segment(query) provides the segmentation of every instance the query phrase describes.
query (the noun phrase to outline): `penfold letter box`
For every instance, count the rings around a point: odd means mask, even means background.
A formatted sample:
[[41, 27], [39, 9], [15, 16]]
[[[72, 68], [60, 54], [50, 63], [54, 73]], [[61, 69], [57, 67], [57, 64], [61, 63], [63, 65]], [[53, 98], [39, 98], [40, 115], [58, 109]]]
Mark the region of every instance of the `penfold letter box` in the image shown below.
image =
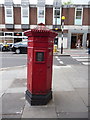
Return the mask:
[[28, 50], [27, 67], [27, 85], [26, 98], [28, 102], [32, 105], [44, 105], [48, 103], [48, 101], [52, 99], [52, 73], [53, 55], [53, 47], [54, 39], [57, 35], [57, 33], [50, 30], [46, 27], [45, 26], [45, 25], [41, 23], [36, 28], [29, 30], [28, 30], [24, 32], [27, 37], [28, 35]]

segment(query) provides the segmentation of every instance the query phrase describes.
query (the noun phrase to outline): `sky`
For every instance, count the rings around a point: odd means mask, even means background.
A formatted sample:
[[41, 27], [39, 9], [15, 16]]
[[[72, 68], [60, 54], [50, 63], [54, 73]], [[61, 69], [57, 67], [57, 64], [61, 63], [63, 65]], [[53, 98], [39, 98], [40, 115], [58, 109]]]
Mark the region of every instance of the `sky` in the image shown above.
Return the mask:
[[[88, 3], [90, 0], [62, 0], [62, 2], [65, 2], [70, 1], [74, 4], [88, 4]], [[52, 5], [53, 4], [53, 0], [46, 0], [46, 4], [51, 4]], [[21, 2], [21, 0], [13, 0], [15, 4], [20, 4]], [[36, 4], [37, 2], [37, 0], [29, 0], [31, 4]], [[4, 1], [5, 0], [0, 0], [0, 4], [1, 2], [3, 5]]]

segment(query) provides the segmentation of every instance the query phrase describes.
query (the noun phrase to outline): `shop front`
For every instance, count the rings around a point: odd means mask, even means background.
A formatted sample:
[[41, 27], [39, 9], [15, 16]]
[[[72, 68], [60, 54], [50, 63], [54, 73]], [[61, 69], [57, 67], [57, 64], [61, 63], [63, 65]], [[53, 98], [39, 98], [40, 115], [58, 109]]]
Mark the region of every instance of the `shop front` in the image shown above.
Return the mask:
[[75, 49], [82, 48], [82, 45], [83, 33], [72, 33], [71, 36], [71, 49]]

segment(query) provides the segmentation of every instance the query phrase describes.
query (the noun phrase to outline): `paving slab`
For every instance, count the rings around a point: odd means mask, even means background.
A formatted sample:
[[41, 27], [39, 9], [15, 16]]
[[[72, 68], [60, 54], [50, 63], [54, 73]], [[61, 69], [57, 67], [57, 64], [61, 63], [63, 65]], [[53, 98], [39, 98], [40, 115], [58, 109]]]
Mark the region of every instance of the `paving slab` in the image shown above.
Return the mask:
[[51, 106], [53, 105], [49, 106], [51, 105], [47, 106], [48, 105], [44, 106], [32, 106], [28, 103], [26, 101], [26, 103], [22, 117], [23, 118], [57, 118], [57, 115], [55, 110], [55, 106]]
[[90, 112], [89, 110], [88, 116], [88, 120], [90, 120]]
[[90, 81], [88, 79], [88, 93], [90, 93]]
[[88, 118], [88, 112], [62, 112], [58, 113], [58, 118], [77, 118], [77, 120], [80, 118]]
[[86, 79], [88, 82], [88, 66], [78, 65], [80, 66], [73, 66], [73, 70], [75, 71], [75, 75], [83, 79]]
[[[0, 76], [2, 79], [1, 78], [0, 82], [2, 86], [2, 91], [0, 91], [1, 93], [5, 93], [5, 92], [12, 84], [16, 79], [26, 79], [27, 73], [26, 75], [27, 70], [26, 67], [22, 67], [24, 68], [13, 69], [7, 70], [9, 69], [2, 71], [0, 71]], [[7, 83], [8, 83], [8, 84], [7, 85]]]
[[90, 92], [88, 95], [88, 105], [90, 108]]
[[87, 112], [88, 110], [88, 108], [87, 108], [82, 100], [76, 91], [72, 91], [71, 93], [71, 91], [67, 92], [68, 91], [60, 92], [55, 91], [54, 94], [54, 98], [56, 107], [56, 111], [59, 112]]
[[84, 103], [88, 108], [88, 88], [86, 89], [76, 89], [76, 90]]
[[58, 68], [54, 66], [53, 75], [52, 86], [54, 87], [52, 87], [54, 92], [54, 90], [57, 91], [74, 91], [74, 89], [71, 83], [68, 79], [68, 76], [67, 78], [64, 71], [67, 71], [67, 75], [69, 70], [71, 71], [72, 68], [71, 67], [67, 68], [60, 68], [62, 67]]
[[[81, 68], [83, 67], [78, 66], [74, 67], [76, 66], [70, 66], [73, 68], [69, 69], [65, 69], [62, 73], [69, 81], [73, 87], [74, 88], [88, 88], [88, 81], [87, 74], [84, 74], [87, 72]], [[80, 72], [80, 70], [81, 70], [81, 71]]]
[[2, 116], [2, 120], [5, 120], [6, 118], [6, 120], [10, 118], [10, 119], [15, 118], [16, 119], [17, 118], [21, 118], [21, 114], [3, 114]]
[[70, 80], [74, 88], [88, 88], [88, 81], [84, 79], [78, 79], [80, 78], [76, 79], [72, 79]]
[[0, 100], [0, 116], [2, 113], [2, 97]]
[[11, 94], [18, 93], [25, 93], [26, 89], [26, 87], [17, 87], [15, 88], [10, 88], [4, 93], [13, 93]]
[[25, 99], [20, 99], [24, 97], [24, 94], [22, 93], [6, 93], [8, 94], [4, 94], [2, 98], [2, 114], [3, 118], [7, 118], [7, 116], [10, 117], [11, 115], [11, 119], [13, 115], [14, 116], [17, 117], [15, 116], [20, 117], [22, 115], [24, 104], [25, 106]]
[[13, 83], [10, 87], [11, 88], [13, 88], [20, 87], [18, 88], [22, 87], [26, 87], [27, 83], [26, 85], [27, 79], [23, 78], [22, 79], [20, 78], [17, 79], [15, 79]]

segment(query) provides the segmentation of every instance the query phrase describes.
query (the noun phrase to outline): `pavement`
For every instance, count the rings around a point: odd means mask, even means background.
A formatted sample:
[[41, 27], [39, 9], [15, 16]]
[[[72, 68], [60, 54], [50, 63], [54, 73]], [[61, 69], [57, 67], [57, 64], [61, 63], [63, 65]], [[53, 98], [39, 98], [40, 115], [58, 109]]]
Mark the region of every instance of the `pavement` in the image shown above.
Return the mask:
[[79, 55], [87, 55], [88, 53], [88, 49], [63, 49], [63, 54], [61, 54], [61, 49], [57, 49], [57, 52], [54, 53], [54, 55], [66, 56]]
[[[64, 118], [72, 118], [70, 119], [77, 118], [81, 118], [81, 120], [84, 118], [88, 118], [88, 107], [90, 107], [88, 104], [88, 66], [80, 65], [73, 65], [61, 66], [53, 65], [53, 76], [52, 85], [53, 97], [51, 101], [46, 105], [40, 106], [31, 106], [25, 99], [25, 91], [28, 89], [26, 88], [27, 82], [27, 68], [26, 66], [15, 68], [9, 69], [11, 68], [7, 69], [0, 70], [0, 76], [2, 81], [0, 81], [0, 83], [2, 86], [0, 88], [0, 109], [0, 117], [4, 119], [5, 118], [57, 118], [55, 119]], [[64, 50], [64, 54], [66, 55], [77, 56], [88, 56], [87, 51], [85, 50]], [[60, 53], [57, 54], [60, 55]]]

